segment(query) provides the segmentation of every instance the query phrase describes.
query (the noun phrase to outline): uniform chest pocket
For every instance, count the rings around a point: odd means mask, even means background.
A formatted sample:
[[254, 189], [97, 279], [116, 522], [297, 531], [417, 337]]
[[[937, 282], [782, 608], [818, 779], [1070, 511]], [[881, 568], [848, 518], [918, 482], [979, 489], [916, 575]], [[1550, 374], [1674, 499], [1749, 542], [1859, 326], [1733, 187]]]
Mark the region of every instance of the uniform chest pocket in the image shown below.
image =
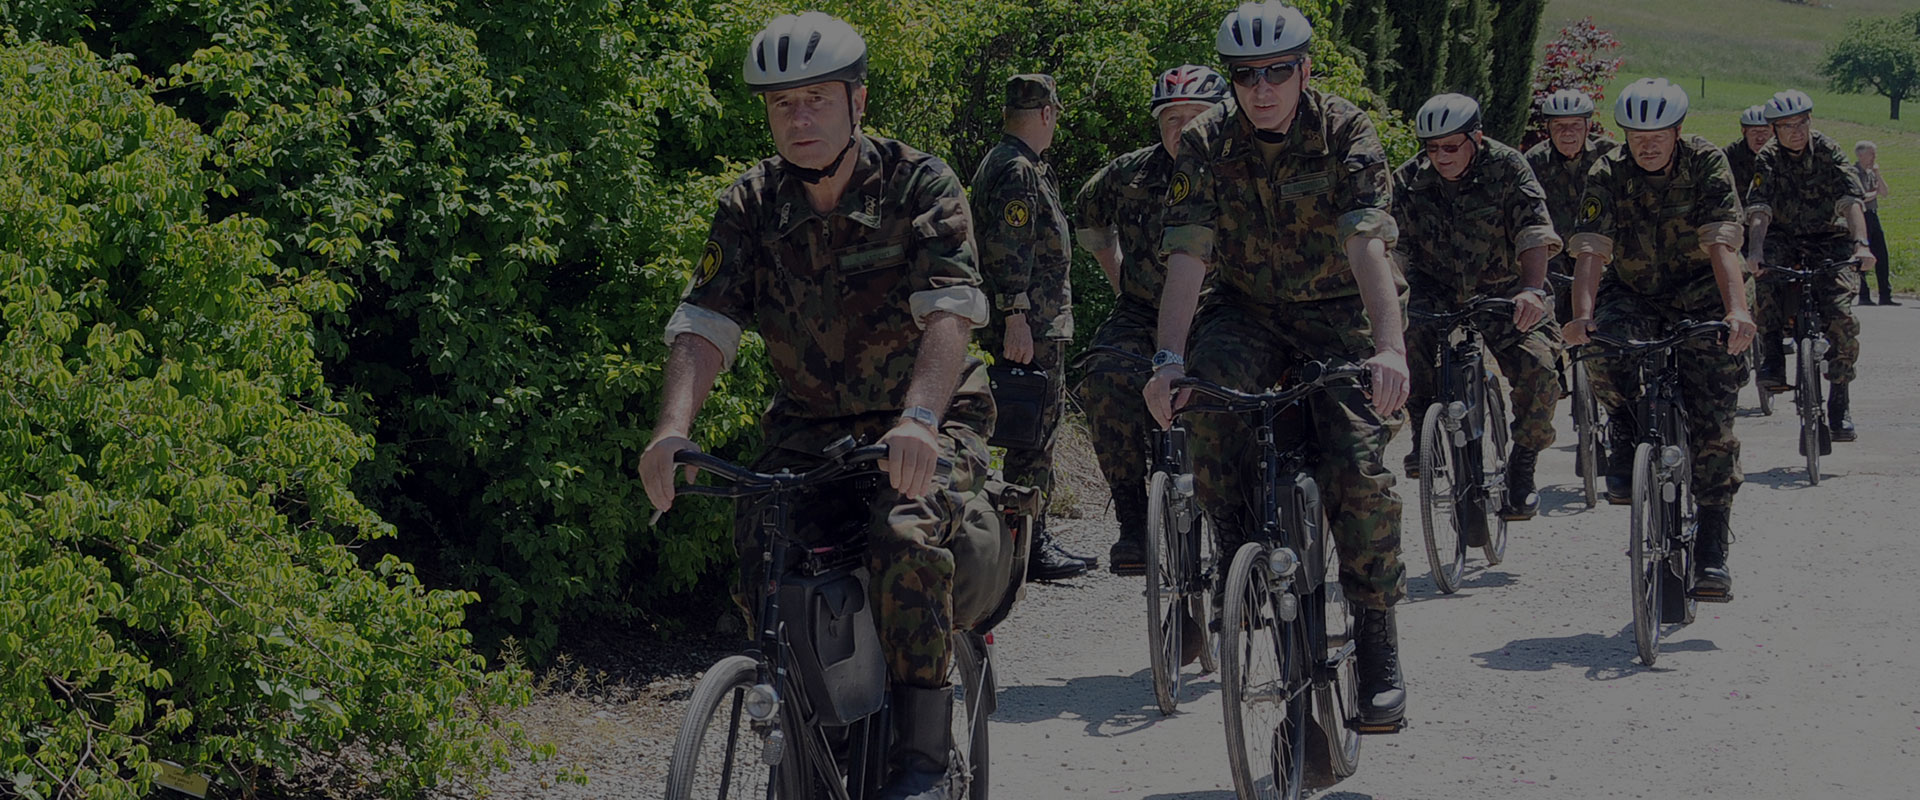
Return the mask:
[[1333, 174], [1329, 169], [1318, 172], [1294, 177], [1282, 181], [1276, 188], [1276, 195], [1279, 200], [1285, 201], [1326, 194], [1333, 188], [1335, 180]]

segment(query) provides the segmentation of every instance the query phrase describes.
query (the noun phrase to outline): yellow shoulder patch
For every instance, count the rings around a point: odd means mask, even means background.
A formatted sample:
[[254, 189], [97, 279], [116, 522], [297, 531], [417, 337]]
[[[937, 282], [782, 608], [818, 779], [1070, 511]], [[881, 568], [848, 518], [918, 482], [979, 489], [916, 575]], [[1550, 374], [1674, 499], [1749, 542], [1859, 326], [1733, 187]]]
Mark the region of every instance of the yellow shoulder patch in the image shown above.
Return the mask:
[[1178, 172], [1172, 178], [1169, 186], [1166, 203], [1170, 206], [1175, 205], [1185, 200], [1189, 195], [1191, 188], [1190, 178], [1183, 172]]
[[707, 240], [702, 256], [697, 264], [693, 276], [693, 286], [697, 288], [709, 282], [717, 273], [720, 263], [722, 254], [719, 245], [714, 240]]
[[1588, 196], [1584, 202], [1582, 212], [1582, 221], [1591, 222], [1598, 218], [1602, 210], [1601, 201], [1596, 197]]
[[1024, 227], [1031, 221], [1031, 211], [1025, 202], [1021, 200], [1012, 200], [1007, 203], [1003, 211], [1003, 218], [1006, 224], [1011, 227]]

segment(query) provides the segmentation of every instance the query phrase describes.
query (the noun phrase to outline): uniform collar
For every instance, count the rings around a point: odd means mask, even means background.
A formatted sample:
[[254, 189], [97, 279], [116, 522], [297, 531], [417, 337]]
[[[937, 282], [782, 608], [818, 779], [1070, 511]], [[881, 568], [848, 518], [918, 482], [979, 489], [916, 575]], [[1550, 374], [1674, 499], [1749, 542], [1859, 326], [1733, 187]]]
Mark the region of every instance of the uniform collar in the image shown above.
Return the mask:
[[[877, 229], [881, 223], [880, 206], [884, 188], [880, 150], [872, 139], [863, 134], [856, 134], [857, 152], [853, 175], [837, 206], [828, 216], [842, 216], [870, 229]], [[777, 169], [772, 171], [778, 182], [775, 192], [777, 207], [776, 230], [782, 236], [788, 235], [809, 220], [822, 217], [814, 211], [806, 194], [804, 182]]]
[[1042, 156], [1036, 152], [1021, 138], [1009, 132], [1003, 132], [1000, 143], [1013, 147], [1021, 155], [1037, 163], [1042, 161]]
[[[1325, 123], [1325, 101], [1319, 91], [1303, 86], [1300, 104], [1283, 144], [1282, 155], [1324, 156], [1329, 153]], [[1230, 97], [1224, 102], [1232, 105], [1229, 112], [1236, 121], [1241, 142], [1238, 151], [1225, 154], [1226, 158], [1246, 158], [1258, 150], [1254, 125], [1242, 110], [1236, 97]]]

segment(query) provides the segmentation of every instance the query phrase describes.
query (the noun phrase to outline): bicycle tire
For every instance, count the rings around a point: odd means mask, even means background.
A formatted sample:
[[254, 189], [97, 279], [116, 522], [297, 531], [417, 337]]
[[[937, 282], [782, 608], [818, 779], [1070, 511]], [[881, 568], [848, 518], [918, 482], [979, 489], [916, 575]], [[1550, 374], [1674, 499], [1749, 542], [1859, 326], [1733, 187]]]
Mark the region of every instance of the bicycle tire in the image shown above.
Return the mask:
[[[1332, 681], [1316, 684], [1314, 696], [1315, 713], [1322, 733], [1327, 739], [1331, 782], [1336, 782], [1357, 773], [1361, 737], [1351, 724], [1357, 717], [1359, 708], [1356, 655], [1350, 650], [1334, 668]], [[1338, 578], [1340, 571], [1339, 557], [1323, 504], [1309, 512], [1309, 518], [1318, 517], [1323, 550], [1326, 554], [1326, 579], [1316, 594], [1325, 622], [1327, 659], [1333, 658], [1354, 636], [1354, 620], [1344, 595], [1344, 589]]]
[[1208, 597], [1211, 571], [1225, 568], [1218, 564], [1218, 554], [1213, 552], [1213, 541], [1206, 514], [1198, 512], [1198, 502], [1190, 496], [1184, 501], [1191, 517], [1189, 537], [1194, 546], [1194, 565], [1196, 570], [1192, 575], [1192, 590], [1189, 595], [1191, 619], [1197, 623], [1206, 637], [1206, 643], [1201, 650], [1199, 662], [1202, 674], [1213, 674], [1218, 672], [1218, 639], [1213, 626], [1215, 615]]
[[953, 634], [955, 703], [954, 716], [954, 751], [950, 773], [954, 775], [956, 797], [964, 787], [968, 800], [988, 800], [990, 787], [990, 755], [989, 720], [993, 704], [990, 647], [980, 634], [957, 631]]
[[1181, 684], [1179, 650], [1181, 642], [1182, 578], [1178, 565], [1179, 551], [1176, 542], [1180, 534], [1173, 518], [1170, 474], [1157, 470], [1150, 478], [1148, 490], [1148, 514], [1145, 541], [1145, 594], [1147, 602], [1148, 640], [1150, 668], [1156, 703], [1162, 714], [1171, 715], [1177, 707], [1177, 695]]
[[1664, 582], [1659, 573], [1664, 567], [1665, 530], [1663, 516], [1654, 496], [1655, 491], [1653, 465], [1654, 445], [1643, 442], [1637, 447], [1632, 465], [1631, 515], [1629, 551], [1632, 616], [1636, 646], [1643, 665], [1652, 666], [1657, 659], [1661, 632], [1659, 616], [1662, 605], [1661, 590]]
[[1599, 496], [1598, 486], [1601, 469], [1600, 445], [1603, 440], [1599, 426], [1596, 400], [1592, 393], [1591, 380], [1585, 362], [1575, 362], [1573, 369], [1573, 405], [1577, 438], [1576, 469], [1583, 482], [1583, 498], [1588, 509], [1597, 507]]
[[1820, 479], [1820, 463], [1824, 409], [1821, 400], [1822, 379], [1819, 373], [1818, 360], [1813, 354], [1814, 344], [1811, 338], [1801, 338], [1796, 341], [1797, 375], [1798, 384], [1796, 398], [1801, 423], [1800, 446], [1804, 453], [1810, 486], [1818, 486]]
[[[742, 706], [743, 694], [757, 682], [758, 666], [754, 659], [740, 654], [721, 659], [702, 676], [692, 694], [672, 751], [665, 800], [763, 800], [782, 796], [772, 768], [760, 763], [765, 741], [754, 729]], [[725, 717], [724, 731], [715, 731], [712, 724], [720, 717]], [[797, 754], [790, 752], [784, 755], [791, 759]], [[746, 745], [744, 752], [737, 745]]]
[[[1309, 694], [1290, 695], [1288, 686], [1306, 679], [1294, 623], [1281, 623], [1273, 611], [1273, 596], [1268, 588], [1266, 545], [1251, 541], [1237, 550], [1227, 576], [1221, 626], [1223, 719], [1227, 740], [1229, 764], [1237, 797], [1241, 800], [1298, 800], [1304, 793]], [[1285, 706], [1279, 715], [1247, 714], [1251, 708]], [[1272, 658], [1272, 668], [1255, 671], [1256, 659]], [[1247, 717], [1254, 716], [1259, 720], [1250, 726]], [[1250, 744], [1248, 732], [1257, 734]], [[1256, 765], [1264, 772], [1257, 778]]]
[[1758, 408], [1763, 416], [1771, 416], [1773, 412], [1773, 395], [1760, 380], [1760, 369], [1762, 361], [1761, 350], [1758, 336], [1755, 343], [1749, 350], [1753, 382], [1758, 400]]
[[[1444, 595], [1458, 591], [1465, 558], [1465, 548], [1461, 544], [1461, 534], [1452, 516], [1456, 465], [1451, 463], [1452, 444], [1448, 441], [1442, 418], [1445, 406], [1437, 401], [1428, 408], [1420, 434], [1420, 503], [1425, 544], [1435, 585]], [[1450, 557], [1443, 561], [1442, 553]]]
[[1500, 391], [1498, 381], [1488, 374], [1485, 433], [1482, 437], [1483, 484], [1486, 488], [1484, 508], [1489, 528], [1487, 540], [1482, 550], [1489, 566], [1500, 564], [1504, 560], [1508, 539], [1508, 521], [1501, 511], [1511, 501], [1507, 496], [1507, 467], [1510, 433], [1505, 395]]

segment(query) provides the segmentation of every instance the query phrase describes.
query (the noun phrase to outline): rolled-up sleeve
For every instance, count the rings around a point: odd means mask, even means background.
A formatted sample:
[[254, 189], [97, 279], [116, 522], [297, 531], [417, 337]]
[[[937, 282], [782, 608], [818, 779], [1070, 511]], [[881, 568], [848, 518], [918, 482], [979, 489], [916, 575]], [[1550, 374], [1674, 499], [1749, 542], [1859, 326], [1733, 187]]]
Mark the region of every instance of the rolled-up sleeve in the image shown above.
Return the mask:
[[913, 293], [908, 296], [913, 318], [923, 327], [928, 316], [941, 310], [964, 316], [977, 327], [987, 321], [986, 304], [973, 234], [973, 219], [965, 194], [956, 174], [943, 162], [935, 159], [922, 166], [916, 174], [907, 198], [915, 213], [912, 225], [916, 239], [913, 251]]
[[737, 356], [743, 330], [740, 324], [723, 314], [692, 304], [684, 302], [678, 306], [665, 327], [664, 340], [671, 349], [678, 337], [684, 334], [697, 336], [710, 342], [722, 354], [722, 370], [730, 369]]
[[1613, 256], [1614, 243], [1611, 238], [1603, 234], [1592, 232], [1578, 232], [1573, 235], [1569, 243], [1568, 252], [1575, 257], [1585, 254], [1591, 253], [1600, 257], [1602, 263], [1610, 263]]
[[983, 327], [989, 320], [989, 308], [985, 293], [975, 286], [956, 285], [940, 289], [926, 290], [913, 293], [909, 298], [911, 312], [916, 323], [924, 329], [930, 316], [938, 312], [951, 313], [969, 320], [973, 329]]
[[1711, 253], [1711, 247], [1716, 244], [1725, 245], [1738, 252], [1745, 246], [1745, 231], [1738, 223], [1726, 221], [1717, 221], [1701, 226], [1697, 232], [1702, 252]]

